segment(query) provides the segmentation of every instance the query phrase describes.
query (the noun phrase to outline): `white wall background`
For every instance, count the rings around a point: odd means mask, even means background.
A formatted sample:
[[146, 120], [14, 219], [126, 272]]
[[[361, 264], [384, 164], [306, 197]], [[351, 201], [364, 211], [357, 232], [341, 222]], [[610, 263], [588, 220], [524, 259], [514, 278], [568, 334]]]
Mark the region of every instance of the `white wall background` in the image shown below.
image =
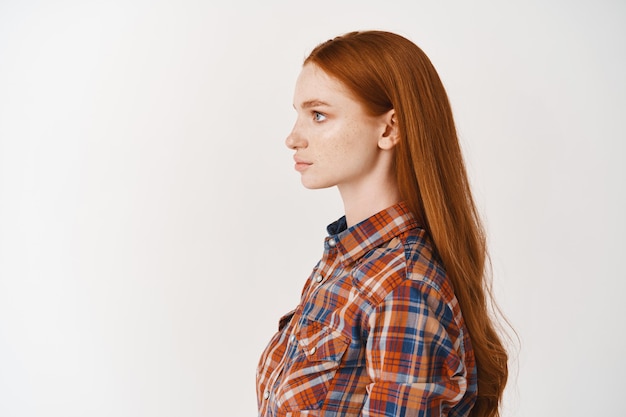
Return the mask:
[[626, 209], [626, 4], [621, 1], [400, 1], [234, 2], [221, 4], [199, 1], [0, 1], [0, 6], [0, 416], [255, 416], [255, 365], [281, 314], [296, 305], [303, 282], [321, 252], [325, 225], [343, 213], [336, 191], [304, 191], [283, 141], [293, 122], [292, 89], [303, 57], [319, 42], [354, 29], [387, 29], [410, 37], [428, 53], [449, 90], [476, 193], [488, 227], [498, 299], [522, 341], [507, 394], [504, 416], [573, 416], [620, 414], [626, 349], [624, 317]]

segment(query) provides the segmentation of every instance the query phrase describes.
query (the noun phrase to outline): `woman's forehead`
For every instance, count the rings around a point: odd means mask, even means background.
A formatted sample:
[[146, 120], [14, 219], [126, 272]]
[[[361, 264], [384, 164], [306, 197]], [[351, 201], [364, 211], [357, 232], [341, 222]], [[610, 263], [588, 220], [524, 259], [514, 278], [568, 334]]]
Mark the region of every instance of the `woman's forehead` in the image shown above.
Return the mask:
[[343, 83], [334, 77], [329, 75], [315, 64], [307, 63], [303, 67], [301, 72], [297, 80], [294, 93], [294, 107], [299, 108], [304, 108], [316, 106], [333, 106], [345, 101], [355, 101], [355, 97]]

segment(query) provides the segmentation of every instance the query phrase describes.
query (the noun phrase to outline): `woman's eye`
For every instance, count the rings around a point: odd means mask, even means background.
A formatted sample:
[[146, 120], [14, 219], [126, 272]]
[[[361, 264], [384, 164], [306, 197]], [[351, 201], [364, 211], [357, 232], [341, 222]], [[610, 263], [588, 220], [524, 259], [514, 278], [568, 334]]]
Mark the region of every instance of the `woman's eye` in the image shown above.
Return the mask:
[[319, 122], [324, 121], [326, 118], [326, 116], [320, 112], [314, 111], [313, 113], [313, 117], [314, 121]]

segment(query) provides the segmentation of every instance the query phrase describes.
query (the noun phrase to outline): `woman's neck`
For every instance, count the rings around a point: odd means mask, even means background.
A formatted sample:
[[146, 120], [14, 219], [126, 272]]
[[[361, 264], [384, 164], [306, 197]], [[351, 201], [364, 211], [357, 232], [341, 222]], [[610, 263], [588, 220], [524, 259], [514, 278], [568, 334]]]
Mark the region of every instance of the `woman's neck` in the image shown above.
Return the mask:
[[340, 192], [344, 205], [347, 227], [353, 226], [379, 212], [397, 203], [401, 200], [397, 186], [394, 181], [385, 181], [376, 186], [362, 187], [362, 189], [347, 189], [339, 187]]

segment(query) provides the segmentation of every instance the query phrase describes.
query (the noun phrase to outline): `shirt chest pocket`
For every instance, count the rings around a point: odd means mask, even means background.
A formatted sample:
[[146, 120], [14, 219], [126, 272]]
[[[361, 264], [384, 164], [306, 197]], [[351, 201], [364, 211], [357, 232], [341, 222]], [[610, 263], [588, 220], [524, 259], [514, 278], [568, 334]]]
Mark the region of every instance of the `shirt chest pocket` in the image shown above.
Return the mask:
[[296, 345], [290, 365], [285, 369], [281, 383], [278, 388], [276, 397], [279, 409], [284, 411], [313, 410], [318, 409], [322, 406], [332, 384], [333, 379], [351, 340], [339, 332], [317, 322], [309, 321], [296, 332], [296, 340], [292, 341]]

